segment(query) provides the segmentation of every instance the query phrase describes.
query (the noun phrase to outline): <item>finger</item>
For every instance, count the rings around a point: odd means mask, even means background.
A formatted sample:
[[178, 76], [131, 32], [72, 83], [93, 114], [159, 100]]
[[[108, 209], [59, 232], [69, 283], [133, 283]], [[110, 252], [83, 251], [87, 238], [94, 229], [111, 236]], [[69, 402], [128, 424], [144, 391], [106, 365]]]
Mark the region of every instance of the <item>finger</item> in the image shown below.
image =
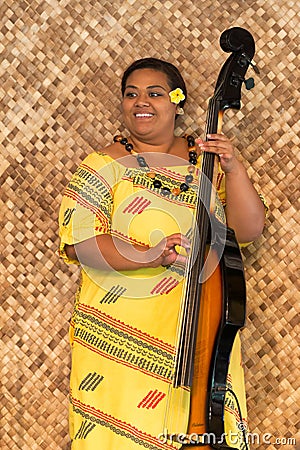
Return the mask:
[[200, 151], [203, 152], [213, 153], [220, 157], [224, 157], [229, 159], [234, 157], [234, 150], [231, 148], [217, 143], [215, 144], [209, 144], [201, 148]]
[[177, 252], [173, 252], [163, 258], [163, 260], [161, 264], [163, 267], [171, 265], [175, 263], [182, 264], [186, 264], [187, 258], [186, 256], [179, 254], [175, 253]]
[[173, 248], [176, 246], [180, 246], [184, 248], [189, 249], [191, 245], [189, 239], [185, 236], [181, 234], [175, 234], [168, 237], [166, 243], [166, 248]]
[[227, 142], [225, 141], [230, 142], [229, 138], [225, 135], [221, 133], [214, 133], [210, 134], [207, 134], [207, 139], [213, 140], [217, 140]]
[[195, 141], [197, 144], [201, 144], [204, 143], [204, 140], [199, 137], [195, 139]]
[[199, 148], [201, 149], [212, 148], [222, 148], [230, 150], [233, 150], [233, 147], [230, 141], [224, 140], [210, 140], [199, 144]]
[[208, 134], [207, 136], [207, 140], [203, 141], [203, 140], [199, 138], [194, 141], [200, 146], [208, 144], [208, 145], [212, 145], [217, 142], [223, 143], [225, 144], [227, 143], [232, 146], [231, 141], [228, 137], [223, 134], [219, 133], [215, 133], [213, 134]]
[[181, 254], [177, 255], [176, 261], [174, 261], [178, 264], [182, 264], [185, 265], [187, 261], [187, 257], [183, 255], [179, 255]]

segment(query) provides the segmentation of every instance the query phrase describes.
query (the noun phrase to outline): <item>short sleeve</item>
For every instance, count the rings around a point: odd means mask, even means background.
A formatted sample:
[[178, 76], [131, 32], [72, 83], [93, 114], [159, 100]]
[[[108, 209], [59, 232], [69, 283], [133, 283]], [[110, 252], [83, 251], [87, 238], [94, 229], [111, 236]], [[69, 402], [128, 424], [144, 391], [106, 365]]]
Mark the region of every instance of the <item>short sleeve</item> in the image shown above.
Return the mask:
[[109, 234], [111, 229], [111, 216], [113, 205], [113, 190], [117, 180], [116, 162], [106, 155], [101, 153], [94, 152], [85, 158], [72, 177], [64, 193], [59, 213], [59, 232], [60, 240], [59, 255], [68, 263], [78, 263], [77, 261], [69, 260], [65, 252], [65, 245], [72, 245], [101, 234]]

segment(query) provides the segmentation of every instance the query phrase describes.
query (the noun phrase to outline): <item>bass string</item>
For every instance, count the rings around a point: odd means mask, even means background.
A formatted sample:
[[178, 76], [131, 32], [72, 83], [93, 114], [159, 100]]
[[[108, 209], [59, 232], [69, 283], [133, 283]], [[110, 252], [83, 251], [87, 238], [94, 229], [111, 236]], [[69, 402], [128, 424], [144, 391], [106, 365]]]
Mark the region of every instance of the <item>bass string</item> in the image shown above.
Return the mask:
[[[199, 300], [201, 293], [201, 281], [202, 273], [205, 263], [205, 255], [207, 236], [208, 236], [210, 207], [211, 200], [213, 168], [214, 164], [214, 154], [204, 152], [202, 162], [201, 175], [199, 184], [198, 199], [196, 213], [196, 224], [198, 225], [200, 240], [197, 250], [198, 255], [192, 268], [191, 276], [188, 278], [190, 281], [187, 293], [187, 305], [186, 326], [184, 332], [184, 356], [182, 364], [183, 371], [182, 376], [183, 385], [192, 386], [193, 365], [195, 346], [197, 334], [198, 319], [200, 307]], [[210, 105], [207, 126], [211, 133], [212, 122], [215, 114], [215, 103], [210, 101]], [[196, 249], [196, 245], [192, 246]]]
[[[193, 234], [191, 249], [189, 256], [185, 273], [185, 279], [184, 294], [179, 315], [178, 335], [175, 372], [175, 386], [182, 385], [186, 385], [187, 381], [191, 379], [192, 365], [192, 349], [196, 331], [195, 314], [198, 309], [197, 303], [199, 296], [199, 289], [195, 289], [197, 283], [198, 284], [204, 264], [205, 251], [206, 245], [206, 237], [208, 233], [210, 204], [212, 188], [211, 184], [214, 166], [214, 154], [205, 152], [202, 157], [200, 181], [198, 185], [197, 198], [195, 217], [195, 226], [198, 226], [199, 232]], [[216, 102], [212, 98], [209, 103], [208, 117], [206, 128], [206, 134], [214, 132], [216, 112]], [[201, 240], [199, 246], [199, 234]]]

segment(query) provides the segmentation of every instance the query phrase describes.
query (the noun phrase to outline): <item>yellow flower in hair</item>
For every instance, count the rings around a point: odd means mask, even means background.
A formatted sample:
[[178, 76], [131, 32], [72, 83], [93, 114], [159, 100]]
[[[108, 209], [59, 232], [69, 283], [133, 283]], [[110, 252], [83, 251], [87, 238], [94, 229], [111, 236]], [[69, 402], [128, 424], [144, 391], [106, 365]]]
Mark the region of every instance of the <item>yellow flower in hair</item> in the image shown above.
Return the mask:
[[176, 89], [170, 92], [169, 93], [170, 98], [171, 102], [175, 104], [179, 104], [181, 101], [185, 99], [185, 96], [181, 88], [176, 88]]

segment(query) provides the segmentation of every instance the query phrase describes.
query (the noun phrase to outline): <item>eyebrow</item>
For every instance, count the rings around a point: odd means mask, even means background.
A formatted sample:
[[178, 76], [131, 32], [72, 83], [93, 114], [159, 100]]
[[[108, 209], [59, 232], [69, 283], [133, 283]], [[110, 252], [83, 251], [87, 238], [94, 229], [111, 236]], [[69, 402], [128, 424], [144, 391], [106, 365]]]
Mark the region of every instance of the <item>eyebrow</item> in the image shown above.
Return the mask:
[[[163, 86], [159, 85], [150, 85], [152, 86], [147, 86], [146, 90], [147, 89], [160, 88], [164, 90], [165, 91], [167, 91]], [[138, 87], [133, 85], [128, 85], [124, 88], [127, 89], [129, 88], [134, 89], [138, 89]]]

